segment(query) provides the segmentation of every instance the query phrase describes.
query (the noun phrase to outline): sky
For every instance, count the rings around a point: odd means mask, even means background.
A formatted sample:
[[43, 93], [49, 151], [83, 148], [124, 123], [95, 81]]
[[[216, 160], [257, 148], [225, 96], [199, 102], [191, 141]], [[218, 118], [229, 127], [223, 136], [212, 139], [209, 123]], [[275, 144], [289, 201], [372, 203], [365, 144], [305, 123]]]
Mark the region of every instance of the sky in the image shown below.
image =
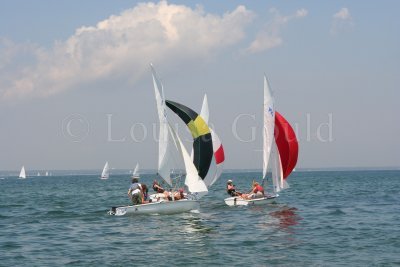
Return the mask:
[[[107, 160], [113, 168], [134, 168], [137, 161], [143, 169], [156, 169], [158, 160], [158, 119], [149, 63], [153, 63], [163, 82], [166, 98], [182, 103], [199, 112], [204, 94], [208, 96], [211, 123], [224, 145], [226, 156], [225, 169], [262, 169], [262, 116], [263, 74], [267, 75], [274, 93], [276, 109], [292, 124], [299, 140], [299, 158], [297, 168], [370, 167], [400, 167], [400, 132], [398, 100], [400, 96], [400, 22], [398, 1], [166, 1], [156, 2], [87, 0], [83, 1], [39, 1], [3, 0], [0, 11], [0, 170], [19, 170], [23, 164], [27, 170], [68, 169], [101, 169]], [[178, 118], [174, 123], [186, 146], [190, 147], [190, 136]]]

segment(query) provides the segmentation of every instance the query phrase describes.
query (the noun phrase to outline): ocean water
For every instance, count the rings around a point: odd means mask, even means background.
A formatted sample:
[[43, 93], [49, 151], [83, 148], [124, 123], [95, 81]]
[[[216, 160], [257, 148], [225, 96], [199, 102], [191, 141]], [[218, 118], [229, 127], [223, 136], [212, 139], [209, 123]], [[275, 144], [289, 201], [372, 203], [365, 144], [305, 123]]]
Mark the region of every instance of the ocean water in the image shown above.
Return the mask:
[[[107, 180], [100, 180], [98, 175], [56, 175], [49, 177], [34, 177], [23, 180], [0, 174], [0, 266], [208, 266], [400, 266], [400, 171], [321, 171], [317, 172], [295, 172], [289, 178], [290, 188], [282, 192], [276, 203], [259, 207], [229, 207], [224, 204], [226, 179], [233, 179], [239, 190], [249, 189], [252, 179], [260, 177], [260, 172], [225, 173], [201, 201], [201, 208], [198, 213], [188, 213], [169, 215], [111, 216], [106, 213], [111, 206], [129, 203], [126, 193], [130, 183], [129, 175], [113, 175]], [[154, 175], [143, 175], [141, 181], [150, 185]]]

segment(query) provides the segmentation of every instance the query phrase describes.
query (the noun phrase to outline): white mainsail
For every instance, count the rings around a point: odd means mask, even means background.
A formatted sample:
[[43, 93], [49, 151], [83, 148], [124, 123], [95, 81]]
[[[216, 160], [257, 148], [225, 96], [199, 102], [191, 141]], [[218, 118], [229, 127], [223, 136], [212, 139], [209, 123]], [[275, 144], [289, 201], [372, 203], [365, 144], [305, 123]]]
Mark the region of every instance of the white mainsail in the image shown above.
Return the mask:
[[178, 145], [178, 149], [182, 156], [184, 162], [185, 168], [186, 173], [185, 184], [188, 188], [189, 192], [194, 193], [198, 193], [197, 196], [200, 197], [204, 196], [208, 191], [207, 187], [199, 175], [197, 170], [193, 163], [191, 158], [179, 137], [170, 125], [169, 124], [169, 128], [171, 135], [176, 141]]
[[267, 78], [264, 74], [264, 117], [263, 140], [263, 180], [267, 173], [268, 166], [271, 170], [272, 176], [273, 189], [275, 193], [280, 192], [280, 191], [289, 187], [287, 183], [283, 178], [283, 171], [280, 157], [277, 145], [275, 141], [274, 135], [275, 127], [275, 112], [273, 95]]
[[[210, 168], [207, 175], [204, 179], [204, 181], [207, 187], [210, 187], [219, 178], [222, 173], [223, 167], [223, 163], [216, 164], [215, 160], [214, 159], [211, 163]], [[206, 123], [207, 125], [209, 122], [209, 114], [208, 99], [206, 93], [204, 96], [201, 110], [200, 115]], [[210, 131], [213, 145], [213, 152], [215, 153], [222, 144], [218, 136], [213, 129], [209, 126]], [[215, 159], [215, 156], [212, 157]]]
[[209, 117], [209, 112], [208, 101], [207, 94], [204, 95], [204, 96], [201, 110], [200, 115], [204, 120], [208, 125]]
[[139, 164], [137, 163], [133, 172], [132, 173], [132, 177], [139, 177], [140, 176], [139, 169]]
[[26, 178], [26, 174], [24, 166], [22, 166], [19, 176], [19, 178], [25, 179]]
[[263, 179], [266, 177], [269, 160], [274, 139], [275, 116], [274, 101], [273, 97], [267, 77], [264, 74], [264, 92], [263, 115]]
[[109, 166], [108, 161], [106, 162], [101, 175], [101, 179], [108, 179], [109, 177]]
[[160, 88], [163, 93], [163, 85], [159, 80], [155, 71], [152, 65], [151, 66], [155, 95], [158, 113], [160, 126], [159, 139], [159, 154], [158, 169], [158, 173], [171, 187], [172, 183], [170, 176], [172, 170], [174, 170], [174, 160], [180, 157], [175, 150], [176, 145], [170, 141], [174, 141], [168, 136], [170, 135], [167, 117], [167, 113], [166, 109], [164, 96], [160, 96]]

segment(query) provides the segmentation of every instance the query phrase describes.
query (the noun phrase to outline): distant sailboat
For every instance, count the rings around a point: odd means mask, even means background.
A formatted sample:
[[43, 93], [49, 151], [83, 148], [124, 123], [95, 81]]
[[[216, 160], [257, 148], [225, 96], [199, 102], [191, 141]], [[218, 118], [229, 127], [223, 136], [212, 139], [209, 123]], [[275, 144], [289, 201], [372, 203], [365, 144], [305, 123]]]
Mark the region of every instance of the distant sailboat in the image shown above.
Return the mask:
[[132, 173], [132, 178], [138, 178], [140, 177], [139, 168], [139, 164], [137, 163], [135, 168], [133, 172]]
[[45, 176], [49, 176], [48, 170], [47, 172], [46, 170]]
[[109, 177], [109, 166], [108, 162], [106, 162], [101, 175], [101, 179], [108, 179]]
[[26, 178], [26, 174], [24, 166], [22, 166], [19, 176], [20, 179], [25, 179]]
[[40, 176], [41, 175], [39, 171], [37, 174], [37, 176]]

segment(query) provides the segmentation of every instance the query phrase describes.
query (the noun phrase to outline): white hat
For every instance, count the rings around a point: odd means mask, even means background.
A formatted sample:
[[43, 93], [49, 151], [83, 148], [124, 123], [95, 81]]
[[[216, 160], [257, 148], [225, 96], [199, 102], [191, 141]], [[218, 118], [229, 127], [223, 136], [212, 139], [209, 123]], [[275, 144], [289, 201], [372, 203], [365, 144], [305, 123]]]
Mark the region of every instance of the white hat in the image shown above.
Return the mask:
[[227, 182], [228, 183], [232, 183], [233, 181], [229, 179]]

